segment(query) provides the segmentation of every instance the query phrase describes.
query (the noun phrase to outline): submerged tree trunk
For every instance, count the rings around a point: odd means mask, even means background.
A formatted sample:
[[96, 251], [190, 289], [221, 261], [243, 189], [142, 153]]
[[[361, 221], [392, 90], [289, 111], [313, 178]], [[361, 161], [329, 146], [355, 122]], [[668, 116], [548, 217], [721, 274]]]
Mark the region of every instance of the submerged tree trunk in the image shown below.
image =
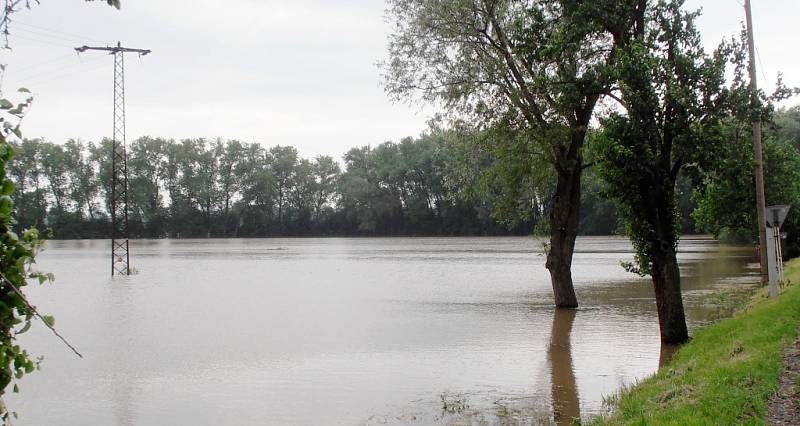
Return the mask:
[[662, 344], [676, 345], [688, 341], [688, 333], [682, 300], [680, 281], [680, 273], [676, 255], [676, 250], [671, 246], [652, 256], [652, 278], [654, 286]]
[[580, 217], [581, 178], [583, 165], [580, 154], [575, 153], [569, 155], [562, 161], [556, 164], [557, 183], [550, 215], [550, 245], [547, 257], [546, 266], [550, 273], [556, 308], [577, 308], [578, 304], [572, 281], [571, 266]]

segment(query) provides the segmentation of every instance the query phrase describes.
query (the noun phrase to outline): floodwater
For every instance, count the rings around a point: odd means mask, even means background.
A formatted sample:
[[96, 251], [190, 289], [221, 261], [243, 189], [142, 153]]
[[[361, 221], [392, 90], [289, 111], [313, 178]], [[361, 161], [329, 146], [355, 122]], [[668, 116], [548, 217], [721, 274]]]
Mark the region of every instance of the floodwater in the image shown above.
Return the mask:
[[[22, 344], [43, 360], [42, 369], [19, 381], [20, 394], [7, 397], [8, 408], [19, 413], [18, 425], [174, 425], [467, 424], [568, 424], [570, 418], [604, 412], [603, 397], [656, 371], [662, 355], [651, 283], [620, 268], [620, 261], [632, 259], [629, 242], [615, 238], [581, 238], [572, 266], [581, 309], [573, 312], [555, 312], [540, 242], [530, 238], [373, 238], [365, 239], [292, 239], [131, 241], [136, 276], [110, 278], [109, 241], [51, 241], [39, 257], [39, 269], [56, 273], [55, 285], [30, 285], [30, 299], [41, 311], [54, 315], [60, 332], [85, 356], [80, 360], [39, 324], [22, 337]], [[684, 239], [679, 250], [690, 330], [726, 315], [725, 303], [754, 287], [756, 265], [751, 248], [722, 245], [707, 239]]]

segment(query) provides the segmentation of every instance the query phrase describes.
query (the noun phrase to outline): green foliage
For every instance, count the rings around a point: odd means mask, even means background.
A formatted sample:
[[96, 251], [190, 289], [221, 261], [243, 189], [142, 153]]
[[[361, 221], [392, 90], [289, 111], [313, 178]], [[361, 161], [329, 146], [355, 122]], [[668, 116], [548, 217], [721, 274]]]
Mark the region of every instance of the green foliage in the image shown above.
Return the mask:
[[[523, 232], [531, 223], [521, 215], [511, 231], [493, 219], [492, 214], [504, 193], [485, 192], [474, 198], [465, 197], [469, 190], [456, 155], [465, 146], [459, 139], [468, 136], [436, 131], [419, 137], [350, 150], [344, 157], [344, 170], [332, 157], [300, 158], [295, 147], [281, 146], [268, 148], [234, 140], [190, 139], [179, 141], [143, 136], [128, 145], [129, 201], [129, 227], [132, 237], [158, 238], [166, 236], [176, 237], [302, 235], [489, 235]], [[13, 196], [20, 214], [18, 229], [46, 223], [58, 238], [102, 238], [107, 236], [110, 182], [110, 141], [93, 142], [69, 141], [64, 145], [38, 140], [22, 140], [15, 145], [20, 155], [10, 163], [9, 174], [19, 189]], [[518, 203], [519, 208], [531, 205], [529, 200]]]
[[778, 141], [786, 143], [793, 146], [800, 151], [800, 106], [795, 106], [790, 108], [781, 108], [774, 112], [772, 119], [765, 127], [765, 133], [773, 137]]
[[[443, 107], [452, 124], [470, 128], [480, 136], [475, 153], [469, 157], [483, 166], [476, 180], [481, 191], [499, 195], [494, 202], [494, 216], [511, 224], [532, 218], [537, 224], [536, 231], [549, 230], [553, 249], [546, 262], [560, 293], [572, 294], [572, 282], [568, 272], [580, 220], [581, 184], [584, 145], [598, 101], [611, 85], [614, 40], [606, 33], [604, 25], [625, 27], [631, 23], [618, 20], [617, 1], [576, 2], [572, 1], [527, 2], [460, 0], [391, 0], [388, 12], [395, 26], [389, 42], [389, 60], [384, 66], [386, 92], [398, 99], [420, 98]], [[574, 295], [557, 303], [575, 305]]]
[[[50, 176], [51, 189], [55, 197], [59, 214], [64, 208], [62, 203], [65, 190], [61, 177], [64, 172], [60, 163], [67, 163], [64, 151], [55, 148], [47, 150], [45, 155], [35, 158], [33, 151], [38, 144], [21, 142], [27, 164], [15, 168], [10, 165], [15, 150], [8, 141], [13, 138], [23, 139], [19, 124], [34, 98], [28, 97], [23, 101], [16, 104], [6, 98], [0, 99], [0, 190], [0, 290], [0, 370], [0, 396], [4, 395], [10, 383], [37, 369], [40, 361], [32, 359], [26, 350], [15, 344], [16, 336], [29, 330], [34, 316], [39, 316], [51, 329], [55, 321], [52, 316], [41, 316], [28, 303], [22, 290], [27, 284], [27, 279], [38, 279], [39, 283], [53, 280], [53, 274], [36, 273], [31, 270], [37, 250], [43, 244], [35, 227], [23, 228], [22, 238], [12, 229], [17, 223], [14, 217], [14, 195], [16, 187], [8, 172], [17, 171], [16, 177], [22, 188], [32, 181], [35, 188], [31, 197], [42, 207], [44, 198], [38, 185], [38, 169], [26, 167], [39, 162]], [[6, 2], [0, 16], [0, 33], [4, 34], [7, 49], [11, 16], [21, 7], [31, 8], [32, 0], [12, 0]], [[81, 176], [74, 180], [76, 194], [90, 190], [79, 186], [88, 182], [87, 170], [83, 164], [66, 164]], [[0, 403], [0, 417], [6, 424], [16, 413], [9, 413], [4, 404]], [[106, 0], [108, 4], [120, 9], [121, 0]], [[68, 153], [75, 153], [81, 149], [67, 144]], [[31, 93], [27, 88], [19, 88], [18, 92], [27, 96]], [[13, 392], [19, 392], [18, 384], [14, 383]]]
[[[697, 188], [693, 197], [697, 201], [698, 207], [693, 214], [701, 230], [718, 235], [742, 235], [752, 241], [757, 235], [755, 213], [754, 164], [750, 123], [730, 120], [724, 123], [722, 151], [718, 161], [703, 178], [702, 184]], [[800, 118], [793, 109], [776, 111], [771, 121], [765, 126], [764, 139], [764, 163], [765, 193], [768, 205], [779, 204], [793, 205], [783, 229], [789, 233], [786, 254], [792, 257], [800, 255], [800, 215], [796, 210], [800, 203], [800, 152], [795, 144], [794, 129], [800, 128]]]
[[556, 138], [546, 132], [561, 127], [575, 127], [581, 119], [575, 115], [590, 114], [595, 103], [587, 99], [602, 92], [606, 83], [605, 75], [609, 51], [607, 38], [598, 24], [597, 14], [613, 20], [614, 13], [608, 11], [616, 2], [594, 2], [588, 3], [565, 1], [535, 2], [448, 0], [390, 0], [387, 12], [395, 26], [390, 38], [389, 59], [385, 64], [387, 92], [400, 100], [415, 96], [442, 105], [453, 119], [490, 128], [499, 123], [508, 128], [536, 129], [536, 138], [532, 142], [552, 161], [556, 161], [554, 147], [569, 145], [569, 138]]
[[481, 132], [475, 132], [464, 130], [451, 132], [447, 141], [448, 160], [452, 175], [457, 181], [452, 183], [460, 187], [460, 194], [467, 199], [479, 201], [488, 206], [492, 206], [491, 215], [500, 222], [512, 226], [530, 222], [535, 224], [534, 233], [547, 234], [549, 225], [545, 212], [550, 203], [550, 198], [555, 186], [555, 178], [552, 167], [536, 152], [531, 151], [532, 146], [524, 141], [530, 136], [518, 131], [501, 126], [497, 126]]
[[[797, 337], [797, 325], [800, 320], [800, 287], [796, 285], [787, 288], [779, 298], [760, 301], [735, 317], [701, 329], [694, 334], [693, 340], [678, 351], [670, 364], [651, 377], [613, 398], [615, 411], [609, 417], [594, 419], [591, 424], [763, 424], [767, 402], [776, 390], [782, 369], [784, 347]], [[800, 262], [794, 260], [786, 270], [786, 277], [793, 282], [800, 280]]]
[[725, 66], [736, 51], [736, 45], [724, 44], [712, 55], [706, 55], [694, 24], [696, 13], [683, 12], [680, 1], [655, 1], [643, 16], [646, 23], [637, 34], [631, 34], [618, 51], [617, 77], [620, 87], [622, 112], [613, 112], [603, 120], [603, 132], [593, 141], [600, 167], [599, 173], [607, 184], [608, 195], [617, 201], [621, 218], [636, 250], [635, 264], [628, 268], [642, 274], [650, 274], [654, 255], [675, 251], [681, 226], [675, 198], [675, 185], [683, 168], [691, 175], [701, 174], [706, 166], [716, 158], [716, 149], [720, 144], [719, 120], [727, 114], [731, 91], [725, 87]]
[[[28, 330], [35, 314], [20, 291], [27, 285], [27, 278], [35, 278], [42, 282], [48, 281], [53, 276], [31, 272], [31, 266], [35, 260], [36, 251], [42, 243], [35, 228], [24, 230], [21, 237], [12, 230], [14, 223], [14, 204], [12, 197], [16, 187], [7, 174], [7, 166], [15, 151], [7, 140], [11, 137], [20, 137], [19, 126], [9, 121], [9, 117], [20, 119], [31, 101], [29, 97], [26, 101], [16, 105], [5, 99], [0, 100], [0, 108], [5, 114], [0, 120], [3, 124], [3, 130], [0, 134], [0, 290], [0, 358], [0, 396], [4, 393], [13, 380], [18, 380], [38, 367], [39, 360], [32, 359], [28, 352], [16, 344], [16, 336]], [[0, 414], [4, 420], [8, 419], [9, 413], [3, 408]], [[18, 390], [17, 384], [14, 384], [14, 392]], [[52, 323], [52, 317], [45, 317]]]

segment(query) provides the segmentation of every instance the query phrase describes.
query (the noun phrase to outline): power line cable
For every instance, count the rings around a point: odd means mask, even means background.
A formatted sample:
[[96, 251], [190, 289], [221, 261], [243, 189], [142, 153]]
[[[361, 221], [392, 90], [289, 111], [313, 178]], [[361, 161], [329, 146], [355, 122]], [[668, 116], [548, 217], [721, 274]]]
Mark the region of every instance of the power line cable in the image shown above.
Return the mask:
[[48, 65], [64, 61], [73, 58], [75, 58], [75, 54], [70, 53], [70, 54], [61, 55], [57, 57], [51, 58], [47, 60], [41, 61], [34, 63], [20, 66], [16, 66], [11, 64], [8, 65], [8, 68], [16, 72], [26, 71], [35, 68], [45, 65]]
[[[756, 57], [758, 61], [759, 65], [759, 68], [764, 79], [765, 83], [769, 83], [769, 80], [766, 75], [765, 72], [763, 63], [760, 57], [758, 46], [754, 43], [754, 48], [756, 52]], [[735, 0], [742, 8], [746, 8], [746, 5], [740, 0]]]
[[18, 34], [20, 32], [34, 36], [39, 37], [46, 39], [54, 39], [59, 41], [76, 42], [80, 40], [79, 38], [70, 36], [66, 36], [38, 31], [39, 30], [33, 30], [22, 27], [16, 27], [12, 30], [14, 34]]
[[765, 68], [761, 60], [759, 50], [757, 45], [755, 45], [756, 56], [758, 61], [760, 70], [764, 79], [765, 83], [769, 84], [769, 80], [766, 75], [765, 72]]
[[69, 36], [70, 37], [83, 40], [87, 40], [99, 43], [103, 43], [103, 41], [89, 37], [77, 34], [53, 29], [39, 26], [31, 24], [17, 20], [15, 20], [13, 25], [19, 25], [30, 28], [59, 35]]
[[71, 45], [64, 43], [60, 43], [50, 40], [44, 40], [32, 37], [26, 36], [22, 36], [18, 34], [13, 34], [9, 37], [16, 38], [24, 40], [31, 41], [43, 44], [60, 47], [71, 47]]
[[68, 70], [55, 74], [44, 76], [39, 77], [34, 79], [24, 80], [20, 80], [27, 86], [33, 86], [28, 88], [36, 89], [36, 86], [46, 84], [59, 79], [80, 73], [84, 71], [88, 73], [96, 70], [105, 68], [107, 66], [104, 64], [100, 64], [93, 67], [88, 68], [83, 70], [79, 69], [72, 69]]
[[[92, 58], [85, 61], [78, 61], [78, 62], [50, 69], [42, 72], [34, 73], [25, 76], [21, 76], [22, 78], [33, 79], [37, 79], [41, 77], [47, 77], [47, 76], [62, 72], [62, 71], [77, 67], [82, 65], [82, 64], [94, 62], [101, 58]], [[12, 67], [10, 71], [16, 71]], [[13, 76], [17, 73], [12, 73]]]
[[44, 75], [40, 77], [20, 80], [20, 84], [27, 86], [32, 86], [28, 89], [36, 89], [36, 85], [43, 85], [57, 79], [59, 79], [80, 73], [86, 73], [107, 67], [109, 65], [103, 63], [96, 66], [84, 69], [66, 69], [59, 73], [48, 75]]

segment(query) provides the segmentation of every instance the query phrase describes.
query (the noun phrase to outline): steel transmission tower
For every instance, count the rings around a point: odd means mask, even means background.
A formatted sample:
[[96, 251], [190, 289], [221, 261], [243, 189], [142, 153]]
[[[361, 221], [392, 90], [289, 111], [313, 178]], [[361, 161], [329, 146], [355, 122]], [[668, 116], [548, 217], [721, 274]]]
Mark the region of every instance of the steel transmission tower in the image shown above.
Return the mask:
[[114, 56], [114, 88], [112, 158], [112, 169], [111, 220], [112, 224], [111, 247], [111, 275], [129, 275], [131, 271], [130, 266], [129, 234], [128, 229], [128, 186], [126, 144], [125, 115], [124, 53], [136, 53], [142, 56], [151, 52], [150, 50], [125, 48], [119, 43], [114, 47], [98, 47], [82, 46], [74, 49], [80, 53], [90, 50], [107, 51]]

